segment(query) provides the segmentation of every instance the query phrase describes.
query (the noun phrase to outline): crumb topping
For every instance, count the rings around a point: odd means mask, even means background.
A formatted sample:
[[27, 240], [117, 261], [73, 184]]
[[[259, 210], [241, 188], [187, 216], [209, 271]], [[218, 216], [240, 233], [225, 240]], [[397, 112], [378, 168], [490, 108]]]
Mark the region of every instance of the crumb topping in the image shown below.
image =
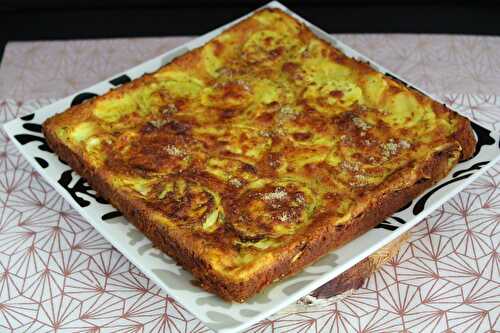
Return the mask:
[[276, 133], [270, 130], [261, 130], [257, 133], [261, 136], [266, 138], [270, 138], [273, 137]]
[[297, 110], [290, 106], [285, 105], [280, 108], [278, 112], [279, 122], [280, 123], [288, 119], [295, 119], [299, 113]]
[[160, 128], [168, 122], [164, 119], [158, 119], [156, 120], [150, 120], [149, 123], [150, 124], [156, 128]]
[[286, 191], [282, 188], [276, 188], [273, 192], [267, 193], [262, 195], [263, 200], [268, 201], [280, 200], [284, 200], [288, 195]]
[[404, 140], [400, 140], [399, 142], [399, 146], [403, 149], [408, 149], [412, 146], [411, 145], [408, 141]]
[[290, 216], [288, 212], [283, 212], [282, 214], [278, 216], [278, 220], [282, 222], [287, 222], [290, 218]]
[[360, 170], [359, 164], [351, 162], [345, 160], [341, 162], [340, 167], [346, 170], [354, 172], [359, 172]]
[[167, 153], [172, 156], [181, 157], [185, 156], [186, 154], [187, 153], [183, 150], [173, 145], [169, 145], [164, 148]]
[[397, 144], [394, 139], [390, 138], [388, 142], [381, 145], [383, 157], [387, 159], [397, 154], [400, 150], [401, 149], [407, 149], [411, 147], [411, 145], [408, 141], [404, 140], [400, 140]]
[[165, 115], [170, 115], [176, 113], [178, 111], [176, 106], [174, 104], [170, 103], [161, 109], [161, 112]]
[[361, 130], [366, 131], [372, 127], [372, 126], [365, 122], [362, 118], [356, 117], [355, 116], [352, 120], [355, 126], [361, 129]]
[[239, 188], [243, 185], [241, 181], [237, 178], [232, 178], [229, 180], [229, 184], [237, 188]]
[[367, 175], [357, 174], [353, 176], [355, 180], [354, 182], [350, 182], [349, 184], [354, 187], [364, 186], [368, 184], [369, 183]]
[[386, 158], [388, 158], [392, 156], [397, 154], [399, 146], [397, 146], [399, 145], [392, 140], [394, 139], [389, 139], [391, 140], [387, 143], [382, 144], [382, 155]]
[[302, 193], [298, 193], [296, 196], [295, 200], [299, 205], [303, 205], [305, 203], [305, 199], [303, 194]]

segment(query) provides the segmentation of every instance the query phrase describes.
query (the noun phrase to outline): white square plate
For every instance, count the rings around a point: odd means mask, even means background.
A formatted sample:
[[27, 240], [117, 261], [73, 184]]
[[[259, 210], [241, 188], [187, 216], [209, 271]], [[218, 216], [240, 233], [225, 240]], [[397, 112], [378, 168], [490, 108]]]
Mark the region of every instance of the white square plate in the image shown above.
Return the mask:
[[[87, 183], [58, 158], [48, 147], [41, 132], [41, 125], [47, 118], [91, 97], [104, 94], [110, 89], [155, 70], [168, 63], [174, 58], [204, 44], [230, 26], [244, 18], [235, 21], [112, 78], [38, 110], [34, 113], [11, 121], [3, 127], [20, 151], [41, 175], [83, 216], [111, 243], [142, 271], [169, 294], [208, 326], [219, 332], [227, 333], [240, 331], [280, 310], [338, 275], [405, 232], [415, 225], [431, 212], [464, 188], [487, 169], [500, 159], [499, 135], [473, 123], [473, 128], [478, 138], [477, 153], [472, 159], [458, 164], [449, 175], [410, 204], [372, 230], [341, 248], [332, 252], [300, 273], [274, 284], [261, 293], [242, 304], [226, 302], [196, 286], [192, 275], [175, 264], [173, 260], [152, 247], [152, 243], [107, 202], [97, 196]], [[308, 26], [317, 35], [326, 40], [349, 56], [368, 62], [376, 69], [399, 80], [396, 76], [293, 13], [277, 2], [272, 2], [264, 7], [280, 8]]]

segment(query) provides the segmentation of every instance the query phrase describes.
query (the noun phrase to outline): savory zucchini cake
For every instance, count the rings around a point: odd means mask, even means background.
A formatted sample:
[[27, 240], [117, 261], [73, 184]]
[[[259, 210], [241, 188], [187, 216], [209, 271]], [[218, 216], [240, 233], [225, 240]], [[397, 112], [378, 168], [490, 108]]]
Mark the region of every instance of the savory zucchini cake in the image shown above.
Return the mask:
[[331, 250], [344, 244], [375, 226], [445, 175], [459, 160], [471, 157], [475, 148], [475, 139], [468, 120], [392, 78], [376, 71], [366, 64], [348, 57], [318, 37], [292, 17], [277, 9], [264, 9], [235, 25], [205, 45], [179, 57], [160, 69], [48, 119], [42, 127], [51, 148], [151, 239], [153, 243], [194, 274], [204, 288], [228, 300], [243, 301], [274, 281], [298, 271]]

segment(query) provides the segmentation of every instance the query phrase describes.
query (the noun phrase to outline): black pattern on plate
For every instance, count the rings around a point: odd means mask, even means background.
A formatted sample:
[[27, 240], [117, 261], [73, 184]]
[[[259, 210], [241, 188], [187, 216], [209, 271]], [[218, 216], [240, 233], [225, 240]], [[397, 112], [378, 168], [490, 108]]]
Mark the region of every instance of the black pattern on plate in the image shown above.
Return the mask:
[[109, 83], [115, 86], [115, 87], [126, 83], [131, 82], [131, 78], [128, 75], [124, 74], [123, 74], [109, 81]]
[[103, 215], [102, 214], [101, 220], [105, 221], [108, 220], [118, 217], [123, 216], [123, 214], [119, 211], [114, 211], [107, 213]]
[[458, 181], [463, 180], [471, 176], [474, 173], [470, 173], [462, 176], [451, 179], [450, 180], [439, 185], [433, 188], [418, 200], [413, 209], [413, 215], [417, 215], [423, 211], [426, 203], [432, 195], [441, 189], [449, 185]]
[[376, 226], [375, 228], [385, 229], [391, 231], [393, 231], [397, 229], [402, 225], [406, 223], [407, 222], [403, 219], [399, 217], [395, 216], [391, 216]]
[[[37, 141], [42, 143], [38, 147], [40, 150], [53, 153], [48, 145], [45, 138], [42, 134], [42, 125], [35, 123], [24, 123], [23, 128], [29, 132], [34, 133], [32, 134], [26, 133], [13, 135], [14, 137], [21, 145], [25, 145], [31, 142]], [[34, 118], [34, 114], [33, 114], [20, 118], [25, 121], [29, 121]]]
[[35, 114], [33, 113], [26, 115], [22, 117], [19, 118], [23, 120], [25, 121], [29, 121], [34, 119]]
[[[433, 188], [418, 200], [413, 209], [413, 214], [416, 215], [420, 213], [424, 210], [426, 202], [428, 201], [433, 194], [437, 192], [441, 189], [453, 183], [467, 178], [474, 174], [473, 170], [480, 170], [483, 166], [487, 165], [490, 161], [481, 161], [474, 164], [466, 169], [457, 171], [452, 174], [453, 179], [450, 180], [440, 185]], [[491, 131], [471, 121], [471, 126], [477, 138], [476, 148], [474, 155], [469, 159], [459, 163], [463, 163], [472, 159], [476, 157], [480, 152], [483, 146], [489, 145], [493, 145], [495, 142], [494, 138], [491, 135]]]
[[[376, 226], [375, 228], [380, 228], [392, 231], [396, 230], [399, 226], [406, 223], [407, 222], [403, 219], [399, 217], [395, 216], [391, 216]], [[398, 210], [395, 212], [397, 213], [401, 212], [407, 209], [412, 205], [413, 201], [409, 201], [409, 202]], [[391, 218], [395, 220], [398, 223], [396, 224], [387, 219], [391, 219]]]
[[452, 177], [457, 177], [461, 175], [462, 174], [473, 171], [474, 170], [480, 170], [483, 166], [488, 164], [491, 161], [482, 161], [484, 162], [479, 162], [466, 169], [460, 170], [453, 173]]
[[72, 197], [78, 204], [81, 207], [86, 207], [90, 205], [90, 201], [78, 195], [83, 194], [91, 197], [95, 199], [98, 203], [105, 204], [109, 203], [103, 198], [97, 195], [90, 185], [87, 182], [84, 178], [77, 176], [78, 179], [72, 187], [71, 184], [74, 179], [72, 174], [74, 170], [70, 170], [64, 171], [59, 178], [58, 183], [65, 188]]
[[44, 159], [40, 157], [36, 157], [34, 158], [41, 167], [45, 169], [46, 168], [49, 166], [49, 163]]
[[87, 100], [91, 99], [99, 95], [96, 95], [98, 94], [87, 92], [82, 92], [74, 97], [72, 100], [70, 105], [72, 106], [72, 107], [80, 104]]

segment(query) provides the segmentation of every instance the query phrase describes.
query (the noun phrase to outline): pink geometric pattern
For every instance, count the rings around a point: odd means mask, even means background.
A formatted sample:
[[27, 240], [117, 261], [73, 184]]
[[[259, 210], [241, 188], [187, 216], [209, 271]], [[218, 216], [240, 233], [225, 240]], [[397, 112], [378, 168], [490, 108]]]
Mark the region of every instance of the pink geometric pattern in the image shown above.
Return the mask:
[[[157, 287], [117, 251], [63, 200], [23, 159], [4, 133], [0, 130], [0, 331], [47, 332], [57, 330], [72, 332], [211, 332], [201, 322]], [[396, 257], [371, 276], [364, 287], [340, 301], [317, 306], [291, 308], [253, 326], [246, 332], [444, 332], [492, 332], [500, 330], [500, 164], [496, 166], [412, 229], [411, 242], [402, 248]], [[489, 37], [418, 36], [413, 35], [342, 35], [342, 39], [392, 70], [441, 98], [486, 127], [500, 130], [500, 95], [495, 93], [500, 83], [500, 39]], [[158, 54], [189, 38], [64, 42], [13, 43], [8, 45], [0, 71], [0, 123], [29, 113], [54, 100]]]
[[119, 72], [123, 71], [161, 54], [191, 39], [190, 37], [179, 37], [175, 38], [154, 38], [102, 40], [98, 41], [90, 40], [63, 42], [16, 42], [7, 44], [3, 61], [0, 65], [0, 97], [5, 98], [11, 98], [19, 101], [42, 98], [61, 98], [99, 82]]

